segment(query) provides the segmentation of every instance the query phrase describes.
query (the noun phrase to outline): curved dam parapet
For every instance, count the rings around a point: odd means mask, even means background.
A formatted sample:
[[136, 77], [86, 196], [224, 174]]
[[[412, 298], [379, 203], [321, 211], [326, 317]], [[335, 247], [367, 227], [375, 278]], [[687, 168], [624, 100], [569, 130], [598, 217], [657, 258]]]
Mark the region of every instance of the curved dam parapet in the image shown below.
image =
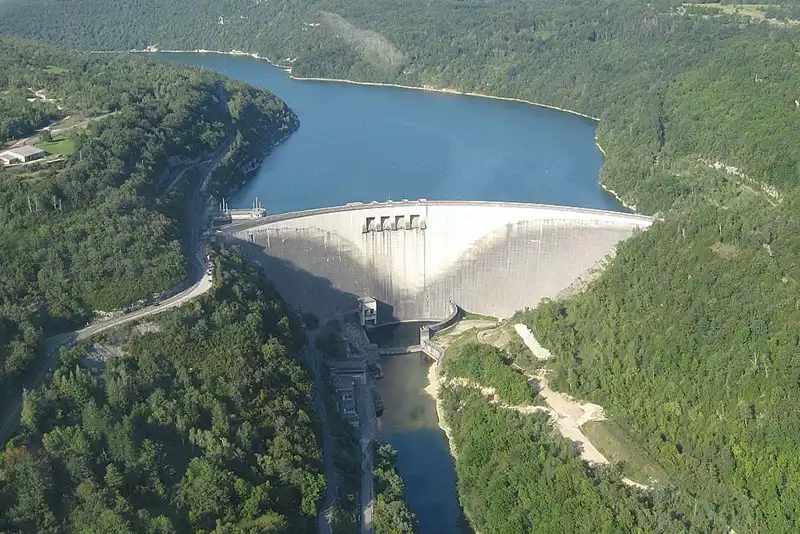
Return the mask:
[[260, 262], [285, 299], [294, 306], [323, 315], [354, 309], [360, 296], [377, 298], [379, 321], [423, 319], [440, 319], [448, 315], [451, 300], [468, 311], [501, 318], [512, 315], [516, 310], [534, 306], [544, 297], [554, 298], [590, 270], [599, 267], [619, 242], [652, 225], [651, 217], [599, 210], [545, 205], [498, 202], [455, 202], [422, 200], [348, 205], [276, 215], [223, 228], [227, 237], [248, 243], [248, 257]]

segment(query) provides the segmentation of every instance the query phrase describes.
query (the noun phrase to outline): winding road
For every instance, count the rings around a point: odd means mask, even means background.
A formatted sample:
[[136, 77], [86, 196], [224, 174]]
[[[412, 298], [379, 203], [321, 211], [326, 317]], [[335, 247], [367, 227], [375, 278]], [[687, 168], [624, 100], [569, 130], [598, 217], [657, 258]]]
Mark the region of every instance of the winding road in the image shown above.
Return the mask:
[[[23, 391], [36, 388], [44, 381], [52, 370], [59, 354], [59, 349], [64, 346], [69, 346], [112, 328], [175, 308], [206, 293], [212, 286], [211, 276], [204, 274], [200, 280], [186, 290], [173, 296], [157, 306], [152, 306], [126, 314], [116, 318], [90, 325], [80, 330], [60, 334], [46, 339], [43, 343], [44, 356], [41, 360], [35, 375], [25, 384]], [[0, 426], [0, 448], [4, 445], [11, 436], [19, 421], [22, 405], [21, 396], [12, 406], [8, 407]]]
[[326, 481], [326, 489], [324, 499], [317, 515], [318, 534], [332, 534], [332, 528], [327, 518], [335, 500], [336, 488], [336, 480], [333, 462], [332, 445], [325, 404], [322, 371], [322, 355], [316, 347], [314, 335], [311, 331], [307, 331], [306, 355], [309, 366], [312, 368], [315, 388], [315, 396], [314, 403], [320, 423], [322, 435], [323, 462]]
[[[186, 230], [187, 250], [191, 252], [192, 261], [186, 283], [191, 286], [158, 304], [92, 324], [80, 330], [59, 334], [46, 339], [42, 344], [42, 356], [34, 372], [25, 380], [17, 400], [7, 404], [4, 408], [0, 425], [0, 448], [3, 448], [18, 424], [22, 407], [22, 393], [37, 387], [47, 378], [58, 358], [60, 347], [69, 346], [112, 328], [175, 308], [204, 294], [213, 286], [212, 276], [205, 272], [203, 260], [204, 245], [200, 238], [201, 230], [205, 222], [205, 199], [204, 192], [214, 170], [228, 150], [233, 138], [232, 126], [227, 122], [225, 140], [207, 162], [208, 166], [202, 180], [197, 180], [195, 188], [189, 200], [189, 213]], [[227, 112], [227, 99], [221, 83], [217, 81], [217, 91], [221, 107]]]

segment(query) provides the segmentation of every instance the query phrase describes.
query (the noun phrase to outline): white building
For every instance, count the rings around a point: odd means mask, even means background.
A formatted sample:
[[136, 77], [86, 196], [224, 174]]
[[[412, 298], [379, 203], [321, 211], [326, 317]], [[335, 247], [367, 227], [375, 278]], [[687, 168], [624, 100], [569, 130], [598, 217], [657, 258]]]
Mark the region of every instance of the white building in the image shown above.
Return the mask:
[[363, 297], [358, 299], [360, 311], [360, 322], [363, 327], [370, 322], [373, 325], [377, 325], [377, 300], [371, 297]]
[[22, 146], [0, 153], [0, 160], [5, 165], [26, 162], [42, 158], [46, 155], [46, 151], [33, 146]]

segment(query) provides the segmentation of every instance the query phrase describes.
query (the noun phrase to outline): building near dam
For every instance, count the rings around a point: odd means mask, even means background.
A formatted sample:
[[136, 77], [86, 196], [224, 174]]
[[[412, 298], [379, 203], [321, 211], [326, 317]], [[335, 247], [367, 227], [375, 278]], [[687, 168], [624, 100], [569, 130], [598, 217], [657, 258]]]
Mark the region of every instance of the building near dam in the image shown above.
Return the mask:
[[455, 202], [419, 200], [348, 205], [276, 215], [232, 225], [223, 230], [228, 240], [244, 243], [248, 257], [261, 263], [283, 297], [293, 306], [322, 315], [359, 310], [359, 297], [376, 298], [378, 322], [419, 319], [438, 319], [448, 315], [451, 301], [471, 312], [504, 318], [523, 308], [536, 306], [543, 297], [554, 298], [603, 263], [619, 242], [652, 224], [652, 218], [633, 214], [558, 206], [501, 202]]

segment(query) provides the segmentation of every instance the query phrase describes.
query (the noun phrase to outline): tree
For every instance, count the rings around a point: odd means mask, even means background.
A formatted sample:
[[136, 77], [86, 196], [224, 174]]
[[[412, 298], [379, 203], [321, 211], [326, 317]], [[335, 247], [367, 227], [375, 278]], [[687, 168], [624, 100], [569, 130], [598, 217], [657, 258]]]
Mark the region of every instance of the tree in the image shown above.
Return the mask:
[[189, 464], [186, 473], [180, 483], [180, 488], [177, 495], [178, 502], [187, 507], [189, 511], [189, 519], [196, 528], [200, 528], [214, 524], [215, 520], [225, 522], [233, 520], [232, 495], [234, 478], [232, 473], [203, 459], [193, 458]]

